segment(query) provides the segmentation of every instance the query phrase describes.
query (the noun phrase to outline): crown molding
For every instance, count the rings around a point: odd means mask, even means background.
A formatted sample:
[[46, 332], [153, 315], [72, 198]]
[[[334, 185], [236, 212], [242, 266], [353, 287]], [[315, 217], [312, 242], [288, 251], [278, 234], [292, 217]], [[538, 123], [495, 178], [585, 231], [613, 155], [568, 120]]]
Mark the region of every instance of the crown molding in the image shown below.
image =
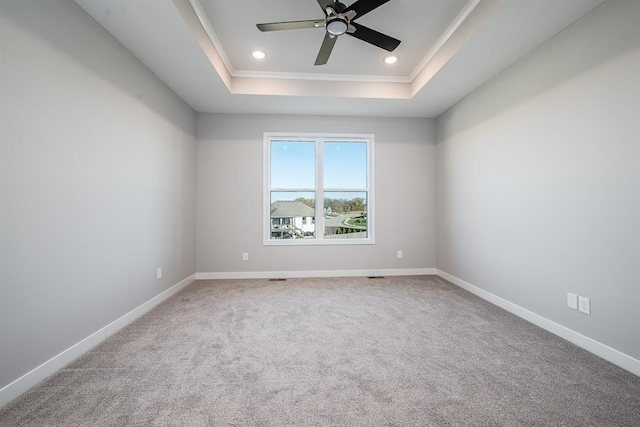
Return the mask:
[[203, 28], [220, 57], [230, 75], [233, 76], [235, 71], [222, 45], [204, 11], [199, 0], [188, 0]]
[[424, 57], [407, 77], [407, 78], [411, 83], [434, 57], [460, 26], [469, 16], [482, 0], [469, 0], [468, 2], [441, 35], [436, 42]]
[[329, 74], [273, 72], [249, 71], [232, 71], [231, 74], [234, 77], [244, 78], [273, 79], [296, 80], [309, 80], [332, 81], [359, 82], [403, 83], [411, 83], [412, 79], [409, 77], [362, 75]]

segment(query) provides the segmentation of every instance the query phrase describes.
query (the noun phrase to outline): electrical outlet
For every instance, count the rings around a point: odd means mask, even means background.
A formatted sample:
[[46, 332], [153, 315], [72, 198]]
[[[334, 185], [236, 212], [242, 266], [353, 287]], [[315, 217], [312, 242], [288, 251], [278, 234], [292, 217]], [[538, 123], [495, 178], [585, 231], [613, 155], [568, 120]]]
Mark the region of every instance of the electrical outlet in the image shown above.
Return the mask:
[[162, 278], [162, 268], [158, 268], [157, 271], [157, 278], [158, 280]]
[[578, 295], [576, 294], [571, 293], [567, 293], [567, 306], [572, 309], [574, 310], [578, 310]]
[[398, 250], [397, 253], [397, 257], [398, 259], [402, 259], [403, 257], [403, 252], [402, 250]]
[[245, 251], [242, 255], [242, 260], [244, 261], [248, 261], [249, 257], [248, 258], [248, 253], [246, 252]]
[[578, 307], [579, 311], [585, 314], [590, 315], [590, 299], [585, 297], [579, 296], [578, 299]]

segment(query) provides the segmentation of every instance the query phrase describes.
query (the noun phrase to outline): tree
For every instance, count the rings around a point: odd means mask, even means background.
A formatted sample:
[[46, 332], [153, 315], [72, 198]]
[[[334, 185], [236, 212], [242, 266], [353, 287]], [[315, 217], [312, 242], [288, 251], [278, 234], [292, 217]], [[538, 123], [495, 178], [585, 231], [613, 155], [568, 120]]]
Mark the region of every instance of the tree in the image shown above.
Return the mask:
[[300, 197], [294, 200], [302, 203], [310, 207], [315, 208], [315, 199]]
[[357, 197], [351, 200], [352, 207], [352, 211], [364, 211], [364, 199], [360, 197]]

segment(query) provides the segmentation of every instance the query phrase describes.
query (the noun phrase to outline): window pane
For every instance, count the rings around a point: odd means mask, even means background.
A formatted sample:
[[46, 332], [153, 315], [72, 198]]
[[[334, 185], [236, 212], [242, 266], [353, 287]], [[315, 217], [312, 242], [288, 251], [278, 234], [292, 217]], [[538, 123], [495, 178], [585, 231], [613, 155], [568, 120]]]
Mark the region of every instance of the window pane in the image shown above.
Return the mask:
[[311, 239], [315, 237], [315, 192], [270, 192], [270, 239]]
[[272, 188], [298, 188], [311, 189], [315, 187], [315, 142], [276, 141], [271, 141], [270, 157], [271, 163], [270, 167]]
[[324, 188], [333, 189], [362, 189], [367, 188], [367, 142], [324, 142], [323, 148], [324, 166]]
[[367, 238], [367, 192], [324, 192], [324, 239]]

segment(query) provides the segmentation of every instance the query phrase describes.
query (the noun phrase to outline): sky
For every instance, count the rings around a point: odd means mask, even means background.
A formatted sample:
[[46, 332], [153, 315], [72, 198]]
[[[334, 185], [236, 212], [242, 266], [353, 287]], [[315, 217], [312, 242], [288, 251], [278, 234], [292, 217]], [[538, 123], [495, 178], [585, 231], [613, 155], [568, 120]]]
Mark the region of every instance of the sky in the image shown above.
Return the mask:
[[[271, 141], [271, 188], [296, 190], [305, 189], [313, 189], [315, 185], [315, 142]], [[332, 142], [323, 142], [323, 163], [324, 186], [325, 190], [366, 189], [367, 148], [366, 142]], [[305, 195], [291, 196], [291, 200], [300, 197], [312, 197], [312, 193], [305, 193]]]

